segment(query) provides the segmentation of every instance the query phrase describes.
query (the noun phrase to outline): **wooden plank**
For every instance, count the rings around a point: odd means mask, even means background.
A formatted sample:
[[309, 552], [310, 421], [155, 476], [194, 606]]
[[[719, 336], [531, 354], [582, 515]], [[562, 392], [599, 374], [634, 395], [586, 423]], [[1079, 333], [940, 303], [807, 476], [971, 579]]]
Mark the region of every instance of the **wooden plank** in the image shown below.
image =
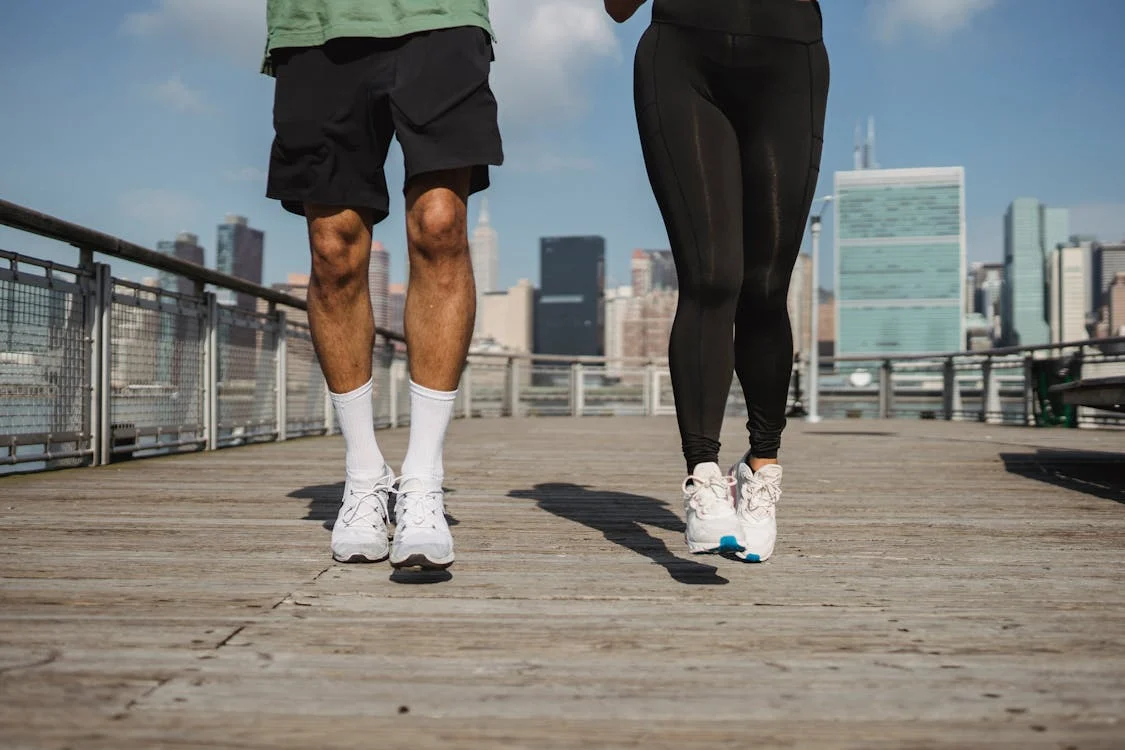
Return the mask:
[[[685, 554], [678, 486], [682, 469], [671, 418], [477, 420], [453, 425], [445, 466], [459, 560], [448, 576], [394, 576], [387, 565], [344, 566], [328, 559], [325, 521], [335, 516], [342, 459], [340, 438], [318, 438], [0, 480], [0, 745], [7, 747], [351, 747], [362, 741], [414, 747], [691, 747], [736, 742], [764, 747], [1118, 747], [1125, 735], [1125, 483], [1113, 470], [1125, 446], [1121, 432], [1023, 429], [966, 423], [876, 421], [791, 425], [785, 447], [786, 484], [777, 557], [760, 566]], [[386, 454], [402, 456], [407, 432], [379, 433]], [[731, 461], [740, 449], [739, 425], [731, 422], [725, 439]]]

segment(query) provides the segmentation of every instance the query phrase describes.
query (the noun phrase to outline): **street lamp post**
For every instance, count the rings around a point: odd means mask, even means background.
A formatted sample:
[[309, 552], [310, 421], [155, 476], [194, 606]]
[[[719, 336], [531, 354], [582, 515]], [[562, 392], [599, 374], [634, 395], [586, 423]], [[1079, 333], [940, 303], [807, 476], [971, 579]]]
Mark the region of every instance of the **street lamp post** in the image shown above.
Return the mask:
[[810, 227], [812, 238], [811, 270], [813, 291], [810, 303], [812, 313], [810, 322], [811, 340], [808, 362], [809, 371], [807, 379], [808, 399], [807, 422], [816, 423], [821, 420], [819, 412], [819, 265], [819, 240], [821, 228], [821, 215], [823, 210], [833, 199], [832, 194], [819, 199], [819, 207], [815, 207], [810, 217]]

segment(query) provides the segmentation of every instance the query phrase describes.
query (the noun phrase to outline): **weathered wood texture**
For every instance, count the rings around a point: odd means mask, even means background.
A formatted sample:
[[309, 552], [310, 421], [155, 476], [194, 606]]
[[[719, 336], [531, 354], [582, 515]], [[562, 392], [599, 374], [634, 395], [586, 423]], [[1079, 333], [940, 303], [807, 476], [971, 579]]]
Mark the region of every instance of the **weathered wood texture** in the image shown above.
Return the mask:
[[[335, 516], [343, 449], [339, 438], [305, 440], [0, 480], [0, 747], [9, 748], [241, 747], [258, 748], [700, 747], [705, 746], [864, 748], [978, 747], [1125, 748], [1125, 435], [1119, 432], [1041, 430], [927, 422], [843, 422], [791, 426], [783, 455], [787, 471], [777, 555], [763, 566], [687, 556], [682, 543], [681, 468], [672, 419], [559, 419], [461, 421], [452, 427], [446, 464], [458, 558], [450, 579], [391, 575], [388, 565], [334, 565], [324, 521]], [[380, 433], [387, 455], [402, 458], [406, 431]], [[743, 441], [730, 423], [727, 454], [733, 459]]]

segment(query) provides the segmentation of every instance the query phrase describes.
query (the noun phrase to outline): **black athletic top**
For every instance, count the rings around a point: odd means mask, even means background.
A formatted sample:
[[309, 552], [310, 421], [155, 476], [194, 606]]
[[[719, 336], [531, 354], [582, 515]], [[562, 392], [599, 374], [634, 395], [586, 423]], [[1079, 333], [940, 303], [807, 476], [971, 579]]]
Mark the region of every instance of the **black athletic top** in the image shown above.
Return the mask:
[[816, 42], [822, 38], [821, 12], [817, 0], [655, 0], [652, 21], [733, 34], [748, 34], [787, 39], [808, 43]]

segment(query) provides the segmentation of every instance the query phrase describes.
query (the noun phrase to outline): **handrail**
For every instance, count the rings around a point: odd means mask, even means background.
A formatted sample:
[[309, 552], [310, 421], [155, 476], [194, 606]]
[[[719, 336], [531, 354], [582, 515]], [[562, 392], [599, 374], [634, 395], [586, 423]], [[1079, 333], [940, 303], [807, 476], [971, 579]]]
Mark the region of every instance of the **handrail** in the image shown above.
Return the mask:
[[911, 354], [901, 355], [872, 353], [868, 355], [846, 355], [830, 357], [821, 357], [821, 362], [864, 362], [887, 361], [917, 361], [972, 357], [995, 357], [1049, 350], [1084, 347], [1090, 347], [1120, 344], [1125, 344], [1125, 336], [1103, 338], [1050, 344], [995, 348], [986, 350], [951, 352], [939, 352], [928, 354]]
[[[81, 250], [87, 250], [139, 263], [149, 267], [183, 276], [192, 280], [251, 295], [278, 304], [307, 311], [307, 302], [300, 298], [169, 255], [163, 254], [107, 234], [4, 200], [0, 198], [0, 224], [75, 246]], [[405, 341], [403, 334], [377, 326], [376, 333], [390, 340]]]

